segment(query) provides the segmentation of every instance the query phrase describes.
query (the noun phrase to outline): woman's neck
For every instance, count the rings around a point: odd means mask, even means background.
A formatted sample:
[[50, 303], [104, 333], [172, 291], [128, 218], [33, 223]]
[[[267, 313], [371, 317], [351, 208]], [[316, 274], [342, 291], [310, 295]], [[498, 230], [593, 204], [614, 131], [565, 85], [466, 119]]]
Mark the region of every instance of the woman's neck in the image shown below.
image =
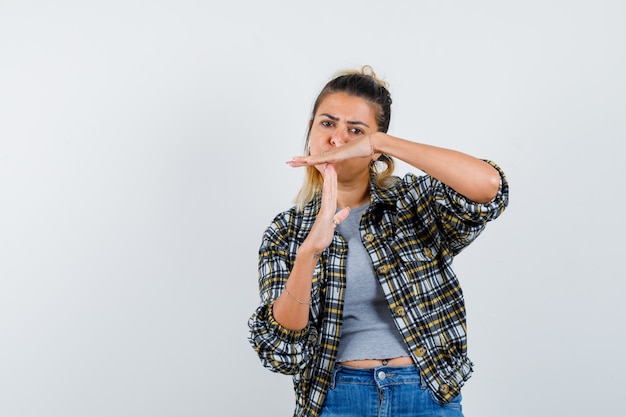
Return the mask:
[[353, 208], [358, 207], [368, 202], [370, 198], [370, 194], [369, 183], [357, 183], [353, 184], [338, 184], [338, 189], [337, 204], [338, 208], [350, 207]]

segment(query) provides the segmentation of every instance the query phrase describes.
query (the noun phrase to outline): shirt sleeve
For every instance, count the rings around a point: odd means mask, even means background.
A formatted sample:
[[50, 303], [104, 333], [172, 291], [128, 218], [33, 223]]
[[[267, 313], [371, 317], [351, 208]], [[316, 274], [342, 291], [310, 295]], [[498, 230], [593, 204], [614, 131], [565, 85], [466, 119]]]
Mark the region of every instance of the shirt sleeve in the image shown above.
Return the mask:
[[497, 218], [508, 205], [509, 197], [509, 186], [505, 175], [501, 168], [491, 161], [485, 161], [495, 168], [500, 174], [500, 184], [497, 194], [491, 201], [484, 203], [477, 203], [465, 197], [448, 186], [433, 178], [427, 176], [422, 183], [418, 184], [418, 193], [423, 195], [417, 198], [420, 202], [418, 207], [422, 207], [425, 199], [429, 208], [428, 212], [432, 214], [445, 244], [453, 256], [457, 254], [477, 238], [484, 229], [487, 223]]
[[291, 264], [289, 254], [289, 243], [286, 237], [287, 223], [277, 217], [271, 226], [265, 231], [259, 253], [259, 287], [261, 303], [249, 320], [249, 341], [261, 360], [263, 366], [275, 372], [293, 375], [302, 370], [313, 356], [313, 347], [317, 338], [314, 328], [310, 325], [299, 331], [295, 331], [285, 328], [276, 321], [272, 312], [273, 303], [282, 292], [291, 271]]

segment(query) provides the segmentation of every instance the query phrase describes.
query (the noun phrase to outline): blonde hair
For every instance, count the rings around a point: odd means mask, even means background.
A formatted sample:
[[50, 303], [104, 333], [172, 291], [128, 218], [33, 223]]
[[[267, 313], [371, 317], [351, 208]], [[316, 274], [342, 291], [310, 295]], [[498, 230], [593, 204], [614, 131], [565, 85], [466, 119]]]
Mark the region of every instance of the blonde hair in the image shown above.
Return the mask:
[[[387, 132], [389, 127], [392, 102], [387, 83], [378, 78], [371, 66], [365, 65], [359, 70], [349, 70], [340, 72], [325, 85], [315, 100], [310, 120], [312, 122], [320, 104], [329, 94], [342, 93], [362, 98], [370, 104], [375, 111], [378, 131]], [[305, 205], [314, 199], [316, 194], [320, 191], [323, 183], [323, 176], [313, 165], [306, 168], [303, 184], [295, 200], [297, 210], [301, 211]], [[392, 174], [395, 168], [394, 160], [389, 156], [382, 153], [377, 161], [371, 163], [370, 170], [375, 177], [377, 186], [384, 188], [390, 186], [393, 182]], [[310, 123], [307, 131], [304, 151], [305, 155], [309, 154]]]

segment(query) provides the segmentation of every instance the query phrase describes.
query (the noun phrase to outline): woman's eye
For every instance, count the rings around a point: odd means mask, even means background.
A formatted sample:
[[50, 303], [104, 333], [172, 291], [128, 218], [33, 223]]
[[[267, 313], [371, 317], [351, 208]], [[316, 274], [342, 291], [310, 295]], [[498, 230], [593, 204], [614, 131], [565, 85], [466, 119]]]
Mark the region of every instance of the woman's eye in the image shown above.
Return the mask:
[[352, 128], [351, 130], [350, 128], [351, 133], [359, 135], [365, 133], [360, 129], [356, 128]]
[[321, 124], [322, 126], [327, 127], [331, 127], [333, 126], [333, 122], [331, 121], [322, 121]]

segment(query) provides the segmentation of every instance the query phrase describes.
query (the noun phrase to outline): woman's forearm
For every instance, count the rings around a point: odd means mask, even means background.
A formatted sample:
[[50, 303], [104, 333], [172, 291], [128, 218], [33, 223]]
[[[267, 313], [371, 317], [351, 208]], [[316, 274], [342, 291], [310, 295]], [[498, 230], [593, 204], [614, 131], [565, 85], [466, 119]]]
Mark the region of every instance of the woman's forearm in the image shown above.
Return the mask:
[[500, 176], [496, 169], [484, 161], [458, 151], [410, 141], [385, 134], [377, 131], [371, 138], [371, 143], [377, 153], [385, 153], [401, 160], [437, 179], [472, 201], [479, 203], [486, 203], [493, 199], [497, 194], [500, 182]]
[[297, 254], [293, 269], [282, 293], [275, 301], [273, 307], [273, 313], [275, 320], [285, 328], [296, 331], [304, 329], [308, 324], [311, 298], [312, 279], [315, 267], [319, 259], [319, 254], [301, 247]]

